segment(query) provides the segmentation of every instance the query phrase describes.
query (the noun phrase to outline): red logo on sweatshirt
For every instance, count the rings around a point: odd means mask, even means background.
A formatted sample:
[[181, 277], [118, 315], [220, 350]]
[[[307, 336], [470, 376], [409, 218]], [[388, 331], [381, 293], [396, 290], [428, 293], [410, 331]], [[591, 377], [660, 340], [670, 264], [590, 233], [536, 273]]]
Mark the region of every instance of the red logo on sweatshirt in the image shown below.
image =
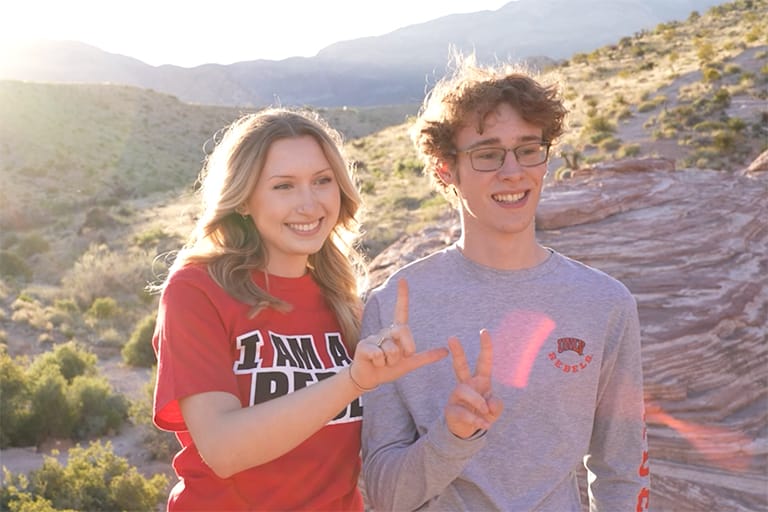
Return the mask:
[[[586, 341], [573, 337], [564, 337], [558, 339], [556, 343], [557, 347], [557, 352], [553, 351], [548, 354], [549, 359], [551, 360], [554, 367], [566, 373], [577, 373], [587, 367], [592, 360], [592, 354], [583, 354], [586, 347]], [[567, 353], [572, 351], [574, 354]]]

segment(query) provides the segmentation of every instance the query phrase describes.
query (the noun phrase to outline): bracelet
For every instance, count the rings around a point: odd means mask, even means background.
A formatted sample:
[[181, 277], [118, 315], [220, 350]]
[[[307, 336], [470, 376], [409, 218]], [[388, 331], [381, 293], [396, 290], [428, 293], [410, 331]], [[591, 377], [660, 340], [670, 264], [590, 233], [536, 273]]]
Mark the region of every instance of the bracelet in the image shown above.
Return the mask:
[[371, 391], [376, 389], [379, 386], [377, 385], [371, 388], [367, 388], [362, 386], [356, 381], [352, 375], [351, 368], [351, 364], [348, 368], [348, 373], [349, 377], [352, 382], [360, 391], [365, 392]]

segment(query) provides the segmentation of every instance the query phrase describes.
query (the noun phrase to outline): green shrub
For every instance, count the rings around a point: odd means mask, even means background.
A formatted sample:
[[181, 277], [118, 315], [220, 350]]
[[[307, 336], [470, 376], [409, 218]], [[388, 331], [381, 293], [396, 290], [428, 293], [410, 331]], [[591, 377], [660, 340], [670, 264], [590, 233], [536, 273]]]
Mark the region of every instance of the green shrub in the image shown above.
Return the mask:
[[66, 343], [58, 345], [51, 351], [41, 354], [36, 357], [29, 370], [30, 375], [35, 375], [41, 372], [46, 367], [52, 367], [66, 379], [67, 383], [71, 383], [76, 377], [84, 375], [94, 375], [96, 371], [97, 356], [75, 341], [70, 341]]
[[140, 247], [145, 248], [151, 247], [170, 237], [162, 228], [155, 228], [139, 234], [134, 237], [134, 244]]
[[622, 143], [620, 139], [617, 139], [613, 137], [609, 137], [599, 143], [602, 150], [609, 151], [614, 151], [621, 147]]
[[712, 142], [714, 146], [718, 151], [723, 152], [727, 152], [731, 151], [735, 148], [736, 142], [736, 135], [729, 131], [723, 130], [721, 131], [717, 131], [713, 136]]
[[25, 364], [24, 360], [14, 360], [7, 352], [6, 347], [0, 347], [0, 397], [3, 397], [0, 401], [0, 448], [4, 448], [18, 443], [15, 437], [25, 424], [27, 412], [25, 405], [29, 402], [27, 384], [23, 368]]
[[1, 447], [38, 445], [49, 437], [68, 438], [81, 438], [93, 435], [102, 435], [117, 429], [127, 417], [128, 403], [122, 395], [114, 393], [108, 381], [103, 377], [96, 375], [95, 356], [77, 346], [75, 342], [68, 342], [34, 359], [30, 365], [24, 358], [11, 359], [4, 350], [0, 355], [0, 369], [2, 373], [2, 394], [0, 438]]
[[26, 425], [22, 428], [23, 432], [17, 436], [23, 440], [22, 444], [26, 445], [33, 444], [38, 445], [49, 437], [66, 438], [70, 437], [73, 424], [73, 414], [66, 399], [67, 380], [52, 366], [41, 366], [38, 371], [26, 378], [30, 391], [28, 396], [30, 413], [26, 420]]
[[693, 126], [693, 130], [697, 132], [710, 132], [716, 130], [723, 129], [726, 125], [722, 122], [714, 120], [705, 120]]
[[0, 250], [0, 276], [27, 281], [31, 279], [33, 275], [33, 271], [21, 257], [14, 253], [6, 250]]
[[130, 338], [122, 350], [122, 356], [125, 363], [131, 366], [150, 367], [156, 364], [156, 358], [152, 344], [152, 339], [156, 321], [156, 313], [152, 313], [141, 320], [132, 333]]
[[121, 424], [128, 418], [128, 403], [123, 395], [114, 394], [111, 384], [104, 378], [89, 376], [79, 376], [73, 380], [68, 389], [68, 400], [74, 416], [72, 434], [75, 439], [82, 439], [118, 430]]
[[36, 254], [47, 252], [50, 248], [50, 244], [41, 235], [33, 234], [19, 240], [16, 250], [22, 257], [27, 258]]
[[717, 69], [710, 67], [705, 67], [702, 71], [702, 76], [704, 81], [708, 83], [715, 82], [721, 78], [721, 74]]
[[617, 153], [617, 157], [622, 158], [629, 158], [639, 156], [641, 148], [639, 144], [626, 144], [621, 147]]
[[728, 90], [724, 88], [720, 88], [715, 91], [712, 100], [713, 105], [719, 108], [724, 109], [730, 106], [731, 100], [731, 96]]
[[597, 116], [593, 117], [590, 117], [587, 121], [586, 127], [589, 131], [594, 132], [614, 133], [616, 129], [615, 125], [609, 121], [606, 117], [602, 116]]
[[105, 245], [92, 245], [66, 274], [62, 279], [62, 288], [66, 290], [71, 298], [83, 309], [88, 308], [98, 297], [120, 297], [125, 296], [134, 297], [143, 290], [147, 282], [152, 281], [151, 268], [151, 258], [145, 252], [134, 249], [128, 253], [113, 251]]
[[[148, 479], [139, 474], [135, 466], [130, 466], [126, 459], [113, 454], [111, 443], [92, 442], [86, 449], [78, 446], [69, 450], [68, 461], [64, 467], [54, 457], [46, 456], [41, 468], [30, 473], [29, 478], [5, 472], [3, 488], [0, 492], [0, 504], [3, 510], [45, 511], [50, 510], [105, 511], [131, 510], [148, 511], [156, 510], [163, 500], [168, 481], [165, 475], [157, 474]], [[21, 508], [24, 503], [34, 505], [35, 508]], [[52, 507], [46, 509], [46, 501]]]
[[119, 312], [119, 307], [116, 300], [111, 297], [97, 297], [92, 303], [86, 314], [91, 317], [100, 320], [104, 320], [114, 318]]

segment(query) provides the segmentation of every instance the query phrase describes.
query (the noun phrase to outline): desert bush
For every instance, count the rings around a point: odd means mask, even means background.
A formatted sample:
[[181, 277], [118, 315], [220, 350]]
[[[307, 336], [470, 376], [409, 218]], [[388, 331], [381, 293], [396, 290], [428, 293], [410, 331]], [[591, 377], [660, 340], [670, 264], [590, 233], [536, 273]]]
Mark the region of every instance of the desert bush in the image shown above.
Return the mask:
[[[156, 510], [164, 497], [168, 481], [165, 475], [157, 474], [150, 478], [143, 477], [127, 460], [114, 454], [111, 443], [92, 442], [87, 448], [78, 446], [69, 450], [68, 461], [63, 467], [55, 457], [46, 456], [41, 468], [30, 473], [28, 478], [5, 471], [3, 486], [0, 492], [0, 505], [3, 510], [35, 511], [56, 510], [73, 510], [94, 511], [98, 510], [147, 511]], [[21, 508], [24, 503], [34, 506], [34, 508]]]
[[745, 130], [747, 125], [745, 121], [741, 118], [737, 117], [733, 117], [728, 119], [726, 123], [729, 129], [733, 130], [735, 132], [741, 132]]
[[713, 134], [712, 143], [715, 148], [719, 151], [723, 153], [730, 152], [735, 148], [737, 137], [734, 133], [726, 130], [718, 130]]
[[634, 115], [633, 114], [630, 108], [621, 108], [617, 114], [617, 119], [622, 120], [628, 119], [632, 117]]
[[717, 107], [723, 109], [727, 108], [731, 103], [731, 96], [728, 90], [724, 88], [720, 88], [715, 91], [712, 99], [712, 103]]
[[116, 300], [111, 297], [97, 297], [92, 303], [86, 314], [94, 319], [103, 320], [109, 319], [115, 317], [119, 312], [119, 307]]
[[423, 170], [423, 165], [418, 159], [412, 158], [410, 159], [398, 160], [395, 164], [394, 169], [395, 175], [402, 177], [408, 174], [417, 175], [417, 176], [421, 174]]
[[166, 239], [170, 238], [172, 237], [161, 228], [154, 228], [134, 236], [134, 244], [145, 249], [156, 245]]
[[49, 437], [78, 439], [93, 435], [102, 435], [117, 428], [127, 418], [128, 404], [123, 395], [115, 394], [106, 378], [96, 375], [96, 357], [73, 342], [68, 342], [38, 356], [29, 364], [26, 358], [11, 359], [4, 351], [0, 356], [0, 365], [3, 377], [2, 423], [0, 427], [0, 447], [38, 445]]
[[639, 144], [626, 144], [621, 146], [617, 152], [617, 158], [629, 158], [639, 156], [641, 148]]
[[600, 148], [605, 151], [614, 151], [620, 148], [622, 143], [620, 139], [615, 138], [611, 136], [608, 137], [600, 142]]
[[134, 297], [141, 293], [150, 278], [151, 259], [145, 251], [115, 252], [105, 245], [92, 245], [80, 258], [62, 279], [62, 287], [77, 304], [80, 308], [84, 309], [90, 306], [96, 298], [122, 295]]
[[129, 404], [126, 398], [122, 395], [114, 393], [111, 385], [105, 378], [90, 376], [77, 376], [67, 390], [67, 397], [73, 417], [72, 422], [71, 436], [77, 439], [84, 439], [92, 436], [101, 435], [111, 431], [117, 431], [127, 418]]
[[693, 126], [693, 130], [697, 132], [708, 132], [720, 129], [722, 129], [726, 126], [724, 122], [713, 120], [705, 120]]
[[46, 252], [50, 249], [50, 245], [45, 238], [38, 234], [33, 234], [20, 239], [17, 245], [16, 250], [17, 253], [24, 258], [27, 258], [36, 254]]
[[27, 392], [27, 383], [23, 368], [26, 360], [16, 361], [7, 353], [6, 347], [0, 347], [0, 395], [2, 399], [0, 403], [0, 449], [9, 446], [15, 441], [14, 437], [23, 425]]
[[6, 250], [10, 248], [14, 245], [19, 242], [19, 235], [13, 232], [4, 232], [0, 238], [0, 249]]
[[33, 275], [33, 271], [25, 261], [19, 256], [13, 252], [5, 250], [0, 250], [0, 275], [7, 278], [25, 281], [29, 281]]
[[27, 399], [28, 401], [29, 415], [25, 417], [21, 432], [16, 433], [15, 438], [20, 441], [20, 445], [38, 445], [48, 438], [68, 438], [71, 434], [73, 414], [67, 402], [66, 396], [67, 380], [54, 367], [44, 366], [32, 374], [27, 374], [27, 382], [29, 390]]
[[591, 132], [604, 133], [614, 133], [617, 127], [604, 116], [595, 116], [589, 118], [586, 124], [585, 129]]
[[29, 296], [22, 292], [12, 304], [13, 313], [11, 317], [12, 321], [17, 323], [26, 324], [37, 329], [44, 330], [51, 330], [53, 326], [49, 319], [44, 306], [37, 300]]
[[69, 342], [58, 345], [48, 352], [38, 355], [30, 366], [29, 370], [32, 375], [39, 373], [45, 367], [52, 367], [66, 379], [67, 383], [71, 383], [76, 377], [84, 375], [92, 375], [96, 374], [97, 357], [75, 341], [69, 341]]
[[712, 67], [707, 66], [702, 69], [702, 76], [704, 81], [708, 83], [715, 82], [721, 78], [720, 72], [716, 69]]
[[156, 364], [156, 358], [152, 344], [152, 338], [154, 331], [156, 320], [156, 313], [152, 313], [141, 320], [132, 333], [130, 338], [122, 350], [123, 361], [127, 364], [131, 366], [150, 367]]

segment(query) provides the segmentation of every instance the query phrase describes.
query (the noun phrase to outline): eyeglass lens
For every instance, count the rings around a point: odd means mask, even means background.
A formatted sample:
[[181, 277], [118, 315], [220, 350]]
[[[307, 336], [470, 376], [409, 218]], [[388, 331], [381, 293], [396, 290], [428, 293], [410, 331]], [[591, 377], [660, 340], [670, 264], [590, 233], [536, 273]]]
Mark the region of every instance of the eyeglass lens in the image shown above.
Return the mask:
[[501, 148], [482, 148], [470, 151], [471, 162], [474, 169], [480, 171], [494, 171], [502, 167], [508, 152], [512, 152], [521, 166], [535, 166], [540, 164], [547, 160], [549, 145], [537, 142], [521, 145], [511, 149]]

